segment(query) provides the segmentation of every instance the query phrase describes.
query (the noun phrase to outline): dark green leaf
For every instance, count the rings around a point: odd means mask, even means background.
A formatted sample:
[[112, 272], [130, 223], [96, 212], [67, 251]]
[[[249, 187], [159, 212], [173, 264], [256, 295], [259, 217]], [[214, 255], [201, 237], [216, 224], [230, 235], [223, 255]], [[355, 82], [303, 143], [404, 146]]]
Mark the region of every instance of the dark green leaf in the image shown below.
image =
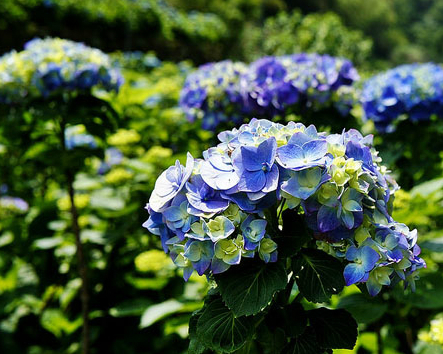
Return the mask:
[[199, 339], [196, 332], [197, 332], [197, 323], [202, 313], [202, 309], [198, 311], [194, 312], [191, 316], [189, 324], [189, 337], [190, 341], [189, 343], [188, 354], [200, 354], [204, 353], [205, 349], [206, 349], [202, 342]]
[[351, 314], [345, 310], [341, 309], [337, 310], [331, 310], [324, 308], [320, 308], [314, 310], [308, 311], [308, 315], [311, 325], [315, 331], [317, 340], [320, 346], [324, 348], [339, 349], [353, 349], [356, 342], [358, 333], [357, 328], [357, 324]]
[[377, 320], [387, 311], [388, 305], [380, 300], [376, 298], [370, 298], [361, 293], [355, 293], [341, 298], [336, 308], [345, 309], [350, 312], [355, 319], [360, 323], [365, 323], [369, 324]]
[[280, 263], [272, 263], [266, 264], [262, 262], [258, 263], [252, 261], [246, 262], [242, 265], [232, 268], [228, 271], [214, 277], [219, 287], [223, 300], [236, 316], [251, 315], [259, 312], [269, 304], [277, 290], [283, 289], [287, 284], [287, 275], [284, 266]]
[[285, 354], [321, 354], [325, 352], [318, 344], [314, 330], [309, 326], [302, 335], [292, 340], [288, 346], [283, 352]]
[[208, 348], [225, 353], [231, 353], [239, 349], [244, 345], [251, 335], [253, 328], [253, 319], [246, 317], [236, 317], [233, 312], [226, 307], [220, 297], [215, 297], [205, 306], [201, 315], [197, 322], [197, 327], [196, 331], [198, 339]]
[[297, 284], [300, 291], [307, 300], [313, 302], [322, 302], [326, 301], [334, 294], [338, 294], [344, 288], [343, 267], [340, 261], [320, 250], [308, 249], [303, 249], [296, 258], [293, 263], [293, 269]]
[[259, 342], [264, 354], [279, 354], [286, 345], [287, 344], [287, 340], [283, 329], [267, 326], [269, 325], [262, 324], [258, 329], [257, 338], [258, 342]]

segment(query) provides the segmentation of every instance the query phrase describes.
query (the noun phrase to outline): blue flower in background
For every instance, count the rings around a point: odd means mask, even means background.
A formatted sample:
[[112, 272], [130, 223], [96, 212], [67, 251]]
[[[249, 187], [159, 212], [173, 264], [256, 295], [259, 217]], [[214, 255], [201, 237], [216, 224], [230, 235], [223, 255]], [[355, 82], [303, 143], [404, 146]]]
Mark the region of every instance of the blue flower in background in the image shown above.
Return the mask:
[[36, 38], [26, 43], [23, 51], [6, 53], [0, 59], [0, 91], [5, 102], [13, 102], [21, 100], [27, 97], [47, 97], [55, 92], [67, 92], [89, 90], [95, 87], [109, 91], [117, 91], [124, 80], [119, 71], [112, 63], [109, 57], [99, 50], [89, 47], [84, 44], [58, 38], [48, 38], [44, 39]]
[[66, 149], [71, 150], [77, 147], [86, 147], [94, 149], [97, 145], [95, 138], [91, 135], [86, 133], [86, 128], [82, 125], [77, 125], [75, 126], [71, 126], [65, 129], [65, 143]]
[[397, 121], [400, 116], [405, 115], [412, 121], [428, 120], [433, 114], [441, 115], [443, 112], [443, 68], [439, 65], [432, 63], [424, 64], [412, 64], [402, 65], [371, 77], [364, 84], [361, 96], [361, 100], [364, 110], [366, 119], [373, 120], [376, 127], [380, 132], [390, 132], [394, 130]]

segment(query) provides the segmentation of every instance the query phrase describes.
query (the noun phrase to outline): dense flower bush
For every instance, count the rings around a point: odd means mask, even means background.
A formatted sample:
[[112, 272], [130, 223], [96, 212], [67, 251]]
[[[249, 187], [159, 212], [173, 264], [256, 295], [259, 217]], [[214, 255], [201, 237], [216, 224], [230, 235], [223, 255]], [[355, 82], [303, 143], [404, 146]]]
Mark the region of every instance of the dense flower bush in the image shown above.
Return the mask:
[[180, 104], [190, 120], [202, 119], [202, 128], [207, 129], [213, 129], [220, 123], [228, 121], [235, 124], [243, 121], [245, 116], [272, 116], [299, 113], [307, 109], [316, 110], [333, 105], [343, 115], [347, 114], [357, 100], [357, 91], [351, 86], [359, 77], [357, 71], [349, 60], [323, 55], [302, 53], [293, 55], [273, 57], [264, 57], [252, 63], [248, 67], [241, 63], [234, 63], [227, 61], [216, 63], [210, 63], [202, 66], [188, 77], [181, 94]]
[[41, 96], [45, 97], [58, 90], [68, 91], [81, 90], [87, 90], [97, 86], [109, 91], [118, 89], [122, 82], [122, 78], [118, 70], [112, 67], [110, 58], [100, 50], [89, 47], [84, 44], [57, 38], [37, 39], [26, 42], [24, 50], [19, 52], [13, 51], [3, 55], [0, 59], [0, 100], [4, 102], [16, 101], [27, 96]]
[[242, 122], [241, 112], [245, 113], [247, 109], [243, 104], [243, 99], [240, 93], [240, 78], [247, 70], [247, 66], [243, 63], [227, 60], [216, 63], [210, 63], [200, 66], [198, 70], [190, 74], [186, 80], [180, 96], [180, 105], [185, 112], [189, 120], [202, 119], [202, 125], [203, 129], [213, 130], [220, 122], [230, 121], [237, 123]]
[[277, 57], [264, 57], [252, 63], [242, 82], [243, 90], [254, 112], [271, 115], [284, 114], [286, 110], [296, 103], [315, 109], [335, 101], [339, 102], [340, 93], [335, 93], [341, 88], [350, 86], [360, 77], [350, 61], [340, 58], [332, 57], [328, 55], [308, 54], [303, 53]]
[[441, 115], [443, 112], [443, 67], [432, 63], [414, 64], [402, 65], [382, 73], [375, 75], [364, 83], [361, 99], [363, 106], [366, 118], [373, 120], [377, 129], [382, 132], [391, 132], [395, 127], [396, 121], [403, 115], [413, 121], [427, 120], [434, 114]]
[[268, 215], [269, 210], [294, 210], [302, 215], [318, 247], [347, 263], [344, 272], [345, 284], [366, 283], [370, 295], [376, 295], [382, 287], [403, 280], [414, 284], [414, 271], [426, 264], [418, 256], [421, 250], [416, 244], [417, 230], [410, 231], [406, 225], [395, 222], [389, 212], [396, 185], [386, 172], [376, 151], [371, 148], [372, 136], [363, 137], [357, 130], [345, 131], [341, 134], [318, 133], [314, 125], [307, 127], [300, 123], [291, 122], [285, 126], [265, 120], [253, 119], [249, 124], [218, 134], [220, 144], [205, 151], [202, 159], [194, 159], [189, 153], [185, 167], [178, 162], [161, 174], [156, 183], [147, 206], [150, 216], [144, 225], [149, 231], [161, 237], [163, 247], [178, 267], [183, 268], [186, 281], [195, 270], [199, 275], [221, 273], [241, 262], [243, 258], [252, 258], [256, 255], [266, 263], [277, 261], [279, 250], [275, 241], [281, 229], [280, 218], [273, 220]]

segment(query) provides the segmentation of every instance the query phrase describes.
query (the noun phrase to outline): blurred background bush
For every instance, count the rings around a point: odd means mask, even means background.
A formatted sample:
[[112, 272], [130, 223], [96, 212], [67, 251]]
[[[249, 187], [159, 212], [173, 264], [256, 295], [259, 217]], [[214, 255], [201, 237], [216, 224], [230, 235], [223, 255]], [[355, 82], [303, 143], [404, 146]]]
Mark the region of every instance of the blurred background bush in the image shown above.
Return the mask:
[[[78, 41], [110, 53], [113, 65], [121, 69], [125, 81], [116, 95], [93, 91], [99, 113], [80, 107], [73, 113], [82, 125], [82, 117], [113, 113], [117, 122], [109, 132], [91, 132], [90, 126], [78, 126], [78, 134], [100, 135], [95, 153], [83, 146], [77, 156], [81, 163], [75, 177], [75, 203], [89, 270], [91, 353], [124, 354], [186, 353], [189, 315], [200, 306], [207, 288], [206, 279], [194, 276], [186, 283], [161, 248], [160, 240], [140, 226], [148, 217], [144, 208], [158, 175], [178, 158], [183, 163], [188, 150], [196, 157], [215, 142], [215, 133], [201, 129], [200, 122], [189, 123], [179, 105], [180, 92], [187, 76], [200, 64], [227, 59], [251, 62], [265, 55], [282, 55], [303, 52], [326, 54], [351, 59], [363, 80], [378, 72], [404, 63], [434, 61], [443, 63], [443, 2], [430, 0], [314, 0], [310, 1], [258, 0], [1, 0], [0, 5], [0, 53], [23, 49], [24, 43], [36, 37], [52, 36]], [[52, 128], [41, 123], [66, 103], [61, 97], [50, 101], [1, 105], [0, 156], [0, 353], [16, 354], [44, 354], [79, 353], [82, 327], [80, 292], [81, 282], [77, 270], [75, 238], [71, 230], [70, 202], [57, 158], [50, 154], [57, 142], [47, 135]], [[417, 293], [404, 293], [399, 289], [371, 303], [361, 298], [356, 286], [329, 305], [348, 308], [359, 321], [361, 334], [354, 353], [419, 354], [442, 354], [443, 275], [443, 154], [441, 145], [436, 144], [443, 134], [441, 123], [434, 119], [417, 129], [408, 122], [393, 135], [377, 133], [371, 121], [363, 123], [361, 106], [352, 111], [364, 133], [373, 133], [383, 159], [405, 185], [405, 190], [400, 190], [395, 202], [396, 219], [418, 229], [420, 241], [428, 266], [417, 283]], [[433, 165], [418, 173], [410, 168], [411, 159], [418, 167], [423, 159]], [[91, 138], [83, 136], [79, 141], [91, 143]]]

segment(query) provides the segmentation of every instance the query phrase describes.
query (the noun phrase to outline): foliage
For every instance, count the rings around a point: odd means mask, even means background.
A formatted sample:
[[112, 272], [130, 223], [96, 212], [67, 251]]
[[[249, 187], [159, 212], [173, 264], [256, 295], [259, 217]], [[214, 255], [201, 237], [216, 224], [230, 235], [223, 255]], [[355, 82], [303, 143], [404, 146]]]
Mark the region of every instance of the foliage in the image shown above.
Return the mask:
[[266, 19], [262, 31], [255, 41], [247, 42], [247, 49], [252, 53], [246, 53], [255, 59], [257, 56], [265, 54], [272, 55], [286, 55], [294, 53], [306, 52], [311, 53], [326, 54], [334, 56], [341, 56], [349, 59], [357, 65], [363, 65], [371, 54], [372, 43], [371, 39], [363, 36], [361, 32], [346, 28], [339, 16], [333, 13], [327, 13], [323, 14], [317, 13], [309, 14], [304, 17], [298, 9], [290, 13], [284, 12], [279, 13], [277, 16]]

